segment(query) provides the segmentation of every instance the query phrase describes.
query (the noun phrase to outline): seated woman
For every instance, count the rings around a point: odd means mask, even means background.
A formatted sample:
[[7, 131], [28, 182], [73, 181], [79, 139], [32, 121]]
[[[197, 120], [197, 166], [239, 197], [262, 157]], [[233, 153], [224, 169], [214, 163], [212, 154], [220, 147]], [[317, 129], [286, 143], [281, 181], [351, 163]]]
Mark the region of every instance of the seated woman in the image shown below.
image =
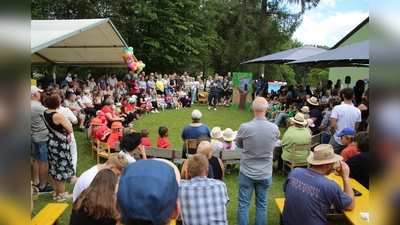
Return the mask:
[[[194, 109], [191, 115], [192, 119], [192, 123], [185, 126], [182, 132], [181, 136], [183, 141], [185, 142], [186, 139], [197, 139], [199, 136], [204, 134], [211, 138], [210, 131], [209, 127], [207, 125], [200, 123], [201, 118], [202, 114], [198, 109]], [[182, 158], [186, 158], [186, 147], [185, 143], [184, 143], [182, 149]], [[189, 154], [194, 154], [196, 150], [194, 149], [189, 149], [188, 155]]]
[[[282, 165], [283, 161], [291, 161], [293, 144], [299, 145], [303, 145], [311, 143], [311, 135], [309, 131], [306, 127], [308, 121], [304, 117], [303, 113], [297, 113], [295, 117], [291, 118], [291, 120], [294, 124], [294, 126], [286, 131], [281, 141], [282, 151], [281, 159], [278, 159], [278, 171], [282, 170]], [[304, 151], [297, 151], [294, 158], [296, 162], [305, 162], [308, 156], [308, 154]]]
[[128, 121], [123, 118], [124, 117], [119, 117], [115, 115], [113, 108], [114, 102], [112, 99], [109, 98], [105, 100], [105, 106], [100, 110], [104, 112], [105, 116], [107, 119], [107, 127], [110, 128], [111, 128], [111, 124], [116, 121], [118, 121], [122, 122], [123, 125], [127, 125], [126, 122]]
[[70, 225], [88, 225], [92, 224], [111, 225], [117, 224], [118, 212], [115, 206], [115, 198], [117, 191], [117, 186], [118, 178], [112, 170], [108, 169], [104, 169], [99, 171], [93, 180], [88, 188], [84, 190], [74, 202], [72, 206], [72, 212], [70, 218]]

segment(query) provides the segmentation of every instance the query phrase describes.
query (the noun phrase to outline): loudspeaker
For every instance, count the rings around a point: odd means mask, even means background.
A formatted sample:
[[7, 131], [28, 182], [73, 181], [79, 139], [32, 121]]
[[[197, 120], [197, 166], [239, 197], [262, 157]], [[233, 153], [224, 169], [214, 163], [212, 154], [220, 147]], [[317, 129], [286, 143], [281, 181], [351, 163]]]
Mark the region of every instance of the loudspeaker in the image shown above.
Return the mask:
[[350, 76], [346, 76], [345, 79], [345, 84], [350, 84], [351, 82], [351, 77]]

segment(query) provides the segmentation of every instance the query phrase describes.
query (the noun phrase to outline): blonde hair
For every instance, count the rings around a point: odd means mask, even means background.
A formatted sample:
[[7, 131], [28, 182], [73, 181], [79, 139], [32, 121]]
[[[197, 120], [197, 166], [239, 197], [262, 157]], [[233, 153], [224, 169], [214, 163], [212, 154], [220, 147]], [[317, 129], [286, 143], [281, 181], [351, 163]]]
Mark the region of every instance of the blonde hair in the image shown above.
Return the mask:
[[211, 153], [212, 155], [212, 153], [214, 149], [211, 143], [207, 141], [203, 141], [201, 142], [200, 142], [197, 148], [197, 153], [201, 153], [205, 155], [208, 158]]
[[188, 159], [188, 170], [190, 177], [195, 178], [193, 177], [204, 175], [208, 167], [208, 165], [209, 163], [207, 158], [204, 154], [198, 153]]
[[121, 154], [117, 154], [112, 156], [107, 160], [106, 164], [108, 165], [112, 164], [113, 165], [118, 169], [121, 171], [129, 164], [129, 162], [126, 157], [125, 155]]

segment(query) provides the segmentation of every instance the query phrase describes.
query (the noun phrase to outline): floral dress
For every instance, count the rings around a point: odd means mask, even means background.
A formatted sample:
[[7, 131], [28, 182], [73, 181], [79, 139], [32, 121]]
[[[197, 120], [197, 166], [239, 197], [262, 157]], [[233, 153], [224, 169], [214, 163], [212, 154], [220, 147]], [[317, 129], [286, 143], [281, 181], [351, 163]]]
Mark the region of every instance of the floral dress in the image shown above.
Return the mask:
[[[67, 141], [67, 133], [65, 129], [61, 125], [57, 125], [53, 123], [52, 117], [57, 112], [48, 113], [44, 112], [44, 118], [47, 123], [45, 123], [49, 131], [48, 135], [47, 146], [47, 152], [49, 167], [49, 175], [55, 179], [59, 181], [63, 180], [67, 180], [75, 175], [73, 168], [71, 152], [70, 151], [70, 145]], [[61, 138], [52, 131], [55, 130], [62, 134]]]

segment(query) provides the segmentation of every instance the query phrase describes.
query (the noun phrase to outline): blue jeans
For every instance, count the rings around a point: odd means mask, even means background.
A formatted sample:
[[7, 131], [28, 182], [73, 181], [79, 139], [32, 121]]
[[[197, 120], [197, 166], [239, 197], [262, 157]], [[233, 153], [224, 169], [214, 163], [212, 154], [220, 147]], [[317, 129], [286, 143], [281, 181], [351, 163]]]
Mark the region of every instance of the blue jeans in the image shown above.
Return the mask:
[[48, 163], [47, 150], [47, 146], [46, 141], [42, 142], [32, 142], [33, 146], [34, 154], [34, 158], [35, 160], [39, 160], [43, 163]]
[[195, 99], [197, 99], [196, 92], [197, 94], [197, 89], [193, 89], [195, 90], [191, 90], [191, 104], [193, 104]]
[[288, 118], [289, 116], [289, 114], [283, 113], [279, 113], [275, 119], [274, 122], [278, 127], [281, 123], [281, 120], [284, 119]]
[[331, 137], [332, 136], [324, 133], [322, 133], [321, 140], [321, 144], [329, 144]]
[[272, 177], [268, 178], [264, 180], [254, 180], [239, 172], [239, 180], [238, 203], [238, 209], [237, 216], [239, 225], [249, 225], [249, 209], [253, 190], [255, 191], [255, 195], [256, 213], [254, 224], [257, 225], [265, 225], [267, 221], [267, 212], [268, 192], [270, 187], [272, 183]]

